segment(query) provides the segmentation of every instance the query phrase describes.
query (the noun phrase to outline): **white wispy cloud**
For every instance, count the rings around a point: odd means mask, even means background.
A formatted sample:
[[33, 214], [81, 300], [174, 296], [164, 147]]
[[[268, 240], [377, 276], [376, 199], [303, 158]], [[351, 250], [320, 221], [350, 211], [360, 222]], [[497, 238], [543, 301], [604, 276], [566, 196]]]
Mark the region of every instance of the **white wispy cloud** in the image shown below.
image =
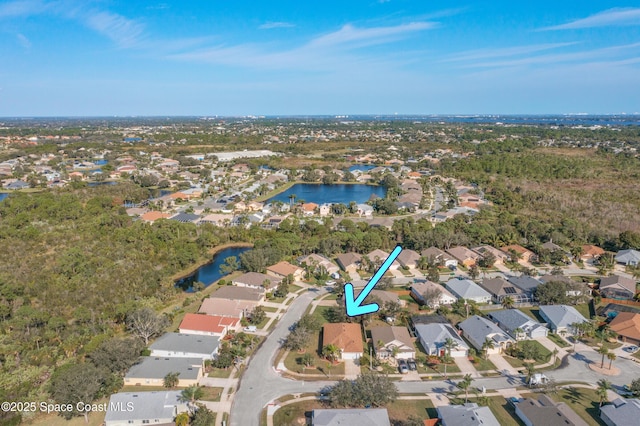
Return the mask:
[[337, 66], [345, 66], [349, 64], [362, 64], [380, 60], [357, 55], [352, 52], [363, 47], [390, 43], [409, 36], [414, 33], [436, 27], [434, 23], [426, 22], [415, 22], [415, 23], [365, 28], [359, 28], [352, 25], [346, 25], [337, 31], [317, 36], [301, 46], [288, 49], [276, 50], [273, 45], [261, 43], [235, 45], [231, 46], [219, 45], [171, 55], [167, 58], [178, 60], [194, 61], [253, 68], [284, 69], [332, 70]]
[[136, 21], [114, 13], [101, 11], [90, 12], [83, 16], [83, 20], [85, 25], [99, 33], [109, 38], [121, 47], [134, 47], [139, 43], [144, 31], [144, 25]]
[[442, 60], [441, 62], [467, 62], [487, 59], [520, 56], [568, 46], [576, 44], [575, 42], [568, 42], [564, 43], [551, 43], [531, 45], [508, 47], [507, 48], [481, 49], [471, 50], [453, 54]]
[[286, 28], [290, 28], [295, 27], [295, 24], [294, 24], [287, 22], [282, 22], [278, 21], [280, 22], [267, 22], [259, 26], [258, 29], [265, 30], [271, 29]]
[[24, 48], [27, 49], [31, 48], [32, 44], [30, 40], [24, 35], [20, 33], [16, 34], [16, 35], [18, 43]]
[[593, 15], [564, 24], [543, 28], [542, 31], [557, 30], [566, 30], [610, 26], [617, 26], [640, 25], [640, 8], [614, 8]]
[[38, 0], [20, 0], [16, 1], [8, 2], [0, 4], [0, 18], [7, 18], [25, 16], [29, 16], [44, 13], [51, 9], [52, 5], [51, 3]]

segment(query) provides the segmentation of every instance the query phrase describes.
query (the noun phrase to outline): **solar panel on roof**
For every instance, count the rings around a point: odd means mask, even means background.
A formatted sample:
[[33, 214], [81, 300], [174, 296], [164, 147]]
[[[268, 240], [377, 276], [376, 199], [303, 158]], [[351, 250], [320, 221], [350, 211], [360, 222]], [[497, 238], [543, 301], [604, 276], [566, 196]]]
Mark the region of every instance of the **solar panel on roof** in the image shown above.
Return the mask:
[[513, 287], [505, 287], [504, 289], [505, 293], [510, 294], [515, 294], [516, 292], [515, 288]]

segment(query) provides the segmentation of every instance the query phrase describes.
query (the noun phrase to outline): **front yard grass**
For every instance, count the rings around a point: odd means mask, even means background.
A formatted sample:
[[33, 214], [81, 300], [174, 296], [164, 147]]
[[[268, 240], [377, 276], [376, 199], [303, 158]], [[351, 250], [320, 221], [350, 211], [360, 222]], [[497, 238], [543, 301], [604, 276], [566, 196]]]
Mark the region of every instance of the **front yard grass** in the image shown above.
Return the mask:
[[556, 394], [548, 394], [551, 398], [557, 401], [565, 402], [572, 409], [584, 420], [589, 424], [594, 426], [606, 424], [599, 418], [599, 399], [594, 389], [572, 387], [568, 387], [561, 390]]
[[553, 333], [548, 333], [547, 337], [552, 341], [558, 346], [562, 348], [565, 348], [571, 346], [567, 341], [557, 334]]

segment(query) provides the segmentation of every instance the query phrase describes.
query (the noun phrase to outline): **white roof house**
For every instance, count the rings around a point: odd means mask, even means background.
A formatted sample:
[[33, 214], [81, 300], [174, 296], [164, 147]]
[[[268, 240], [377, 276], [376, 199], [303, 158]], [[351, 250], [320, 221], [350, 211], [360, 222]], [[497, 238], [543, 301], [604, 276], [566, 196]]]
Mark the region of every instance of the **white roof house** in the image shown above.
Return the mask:
[[450, 355], [453, 357], [464, 357], [468, 355], [469, 347], [450, 324], [440, 323], [421, 324], [415, 324], [415, 330], [421, 344], [428, 355], [443, 356], [446, 352], [445, 343], [447, 339], [451, 339], [455, 342], [457, 346], [451, 349]]
[[548, 322], [548, 326], [553, 332], [566, 331], [571, 331], [571, 324], [585, 322], [589, 321], [574, 308], [572, 306], [562, 305], [544, 305], [540, 307], [539, 312], [543, 319]]
[[492, 298], [491, 294], [472, 281], [467, 279], [451, 279], [446, 284], [446, 288], [452, 293], [459, 298], [475, 301], [477, 303], [490, 303]]
[[617, 253], [615, 257], [616, 262], [629, 266], [636, 266], [640, 264], [640, 251], [635, 250], [631, 249], [625, 249], [627, 250], [622, 250]]
[[485, 349], [488, 354], [498, 354], [508, 346], [515, 342], [508, 334], [497, 325], [486, 318], [474, 315], [457, 325], [462, 331], [465, 338], [479, 351], [484, 351], [483, 345], [488, 338], [492, 342], [494, 347]]
[[118, 393], [111, 395], [104, 421], [104, 426], [139, 426], [151, 424], [171, 424], [176, 416], [181, 413], [188, 412], [186, 404], [181, 402], [181, 391], [154, 391], [152, 392], [128, 392]]

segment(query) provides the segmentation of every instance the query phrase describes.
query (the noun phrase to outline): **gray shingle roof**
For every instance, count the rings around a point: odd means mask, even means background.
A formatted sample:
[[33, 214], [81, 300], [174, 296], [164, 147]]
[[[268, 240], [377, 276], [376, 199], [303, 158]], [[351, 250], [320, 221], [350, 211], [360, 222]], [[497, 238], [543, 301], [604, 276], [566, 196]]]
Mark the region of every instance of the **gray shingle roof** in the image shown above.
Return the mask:
[[459, 349], [469, 349], [467, 344], [460, 337], [450, 324], [434, 323], [430, 324], [416, 324], [415, 329], [423, 344], [427, 346], [425, 349], [432, 354], [438, 350], [438, 348], [442, 347], [447, 338], [453, 339], [458, 345]]
[[640, 399], [630, 399], [624, 400], [620, 398], [616, 398], [611, 405], [605, 405], [601, 407], [601, 418], [605, 416], [612, 421], [615, 426], [624, 426], [637, 424], [638, 420], [640, 417]]
[[383, 408], [381, 409], [315, 409], [312, 413], [312, 426], [390, 426], [389, 416], [387, 410]]
[[457, 279], [450, 279], [446, 284], [446, 288], [459, 298], [469, 299], [480, 298], [491, 298], [491, 294], [472, 281], [465, 279], [461, 280]]
[[620, 250], [616, 255], [614, 259], [618, 262], [628, 264], [640, 263], [640, 251], [634, 250], [632, 249]]
[[527, 315], [516, 309], [504, 309], [491, 312], [489, 316], [496, 321], [505, 327], [508, 331], [512, 332], [518, 328], [524, 329], [523, 331], [535, 325], [541, 325], [532, 319]]
[[226, 299], [235, 300], [240, 300], [261, 301], [264, 297], [264, 290], [260, 289], [246, 287], [230, 286], [225, 286], [220, 288], [211, 294], [210, 298]]
[[107, 426], [112, 422], [126, 422], [130, 420], [139, 421], [148, 420], [153, 421], [157, 419], [164, 422], [168, 421], [171, 422], [175, 416], [176, 412], [176, 406], [184, 405], [179, 400], [182, 391], [156, 391], [152, 392], [130, 392], [118, 393], [111, 395], [109, 402], [109, 407], [120, 407], [123, 409], [109, 409], [106, 414], [105, 419]]
[[190, 380], [197, 380], [200, 368], [193, 366], [201, 366], [203, 362], [201, 358], [179, 358], [157, 357], [143, 357], [141, 362], [131, 367], [124, 378], [136, 378], [163, 379], [169, 373], [179, 373], [179, 379]]
[[[489, 337], [497, 342], [509, 341], [512, 340], [509, 335], [497, 325], [491, 321], [478, 315], [474, 315], [457, 325], [462, 330], [472, 343], [482, 345], [486, 338]], [[482, 349], [477, 347], [476, 347], [476, 349]]]
[[540, 308], [540, 313], [552, 326], [552, 328], [564, 328], [569, 327], [570, 324], [578, 322], [586, 322], [587, 320], [573, 307], [565, 305], [542, 305]]
[[219, 344], [219, 338], [214, 336], [209, 336], [179, 333], [165, 333], [149, 346], [150, 350], [193, 353], [194, 354], [210, 355], [215, 351]]
[[438, 416], [444, 426], [501, 426], [488, 407], [480, 407], [474, 403], [468, 403], [463, 405], [448, 405], [437, 407]]
[[508, 280], [510, 283], [526, 292], [531, 292], [535, 290], [541, 283], [540, 281], [528, 276], [523, 275], [518, 277], [509, 277]]

